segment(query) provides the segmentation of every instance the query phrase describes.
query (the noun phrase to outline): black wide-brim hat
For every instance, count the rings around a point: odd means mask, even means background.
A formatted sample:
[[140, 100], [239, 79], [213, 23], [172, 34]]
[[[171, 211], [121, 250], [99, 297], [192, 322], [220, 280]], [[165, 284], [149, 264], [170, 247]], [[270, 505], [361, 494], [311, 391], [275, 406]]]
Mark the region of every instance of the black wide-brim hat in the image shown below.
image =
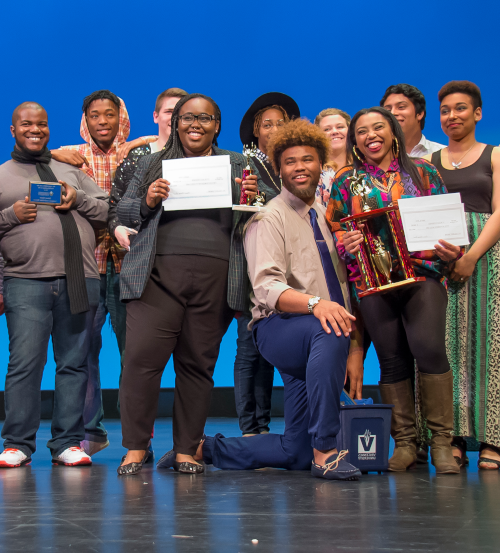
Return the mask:
[[253, 132], [255, 116], [259, 110], [274, 105], [278, 105], [285, 109], [290, 119], [300, 118], [300, 110], [296, 102], [288, 95], [278, 92], [268, 92], [258, 97], [252, 104], [243, 117], [240, 126], [240, 138], [243, 145], [249, 145], [258, 141]]

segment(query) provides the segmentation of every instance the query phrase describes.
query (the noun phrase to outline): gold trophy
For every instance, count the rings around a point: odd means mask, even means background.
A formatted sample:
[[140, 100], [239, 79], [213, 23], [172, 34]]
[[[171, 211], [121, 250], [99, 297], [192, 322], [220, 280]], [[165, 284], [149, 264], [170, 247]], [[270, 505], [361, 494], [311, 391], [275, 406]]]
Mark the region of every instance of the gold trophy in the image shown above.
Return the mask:
[[388, 283], [391, 284], [392, 259], [390, 253], [384, 248], [383, 243], [379, 235], [374, 240], [375, 253], [372, 253], [371, 256], [378, 271], [382, 273], [385, 277]]
[[[360, 298], [375, 293], [380, 293], [390, 289], [426, 280], [425, 277], [417, 277], [412, 266], [403, 231], [398, 214], [398, 207], [393, 205], [382, 208], [371, 209], [369, 194], [371, 190], [363, 174], [359, 174], [354, 169], [354, 173], [350, 180], [350, 188], [352, 196], [359, 196], [363, 213], [341, 219], [340, 223], [345, 223], [348, 231], [360, 230], [364, 238], [359, 250], [355, 255], [366, 289], [358, 294]], [[393, 246], [399, 262], [399, 268], [403, 274], [403, 280], [394, 280], [392, 273], [394, 268], [390, 252], [384, 246], [381, 237], [373, 232], [371, 220], [376, 217], [386, 217]], [[357, 226], [362, 223], [365, 226], [361, 229]]]

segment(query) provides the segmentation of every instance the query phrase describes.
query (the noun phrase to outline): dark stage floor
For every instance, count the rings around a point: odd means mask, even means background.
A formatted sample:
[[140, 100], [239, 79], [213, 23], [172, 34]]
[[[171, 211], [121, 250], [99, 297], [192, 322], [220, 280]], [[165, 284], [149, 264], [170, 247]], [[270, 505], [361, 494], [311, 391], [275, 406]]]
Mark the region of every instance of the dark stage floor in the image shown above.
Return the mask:
[[[500, 552], [500, 475], [496, 472], [477, 472], [477, 453], [470, 454], [471, 467], [458, 476], [437, 476], [433, 470], [426, 467], [402, 474], [365, 475], [359, 482], [338, 483], [313, 479], [308, 472], [289, 472], [274, 470], [244, 472], [209, 470], [203, 475], [193, 476], [148, 468], [136, 477], [118, 478], [115, 470], [123, 453], [119, 422], [108, 421], [111, 447], [95, 456], [93, 467], [71, 468], [52, 466], [46, 445], [51, 425], [44, 421], [39, 433], [39, 448], [30, 467], [0, 471], [1, 506], [0, 521], [0, 552], [63, 551], [111, 553], [116, 552], [281, 552], [423, 552], [436, 551], [465, 552]], [[158, 457], [171, 447], [171, 420], [163, 419], [156, 424], [155, 450]], [[222, 432], [227, 435], [239, 435], [235, 419], [210, 419], [206, 433]], [[274, 419], [272, 428], [276, 433], [283, 429], [283, 419]]]

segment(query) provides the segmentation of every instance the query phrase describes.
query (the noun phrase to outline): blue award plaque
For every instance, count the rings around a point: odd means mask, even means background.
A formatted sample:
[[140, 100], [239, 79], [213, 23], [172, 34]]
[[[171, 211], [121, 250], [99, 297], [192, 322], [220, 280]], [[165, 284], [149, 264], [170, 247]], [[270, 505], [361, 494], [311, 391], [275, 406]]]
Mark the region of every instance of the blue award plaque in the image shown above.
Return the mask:
[[35, 204], [50, 205], [54, 206], [61, 205], [62, 201], [62, 185], [58, 183], [38, 181], [29, 181], [29, 201]]

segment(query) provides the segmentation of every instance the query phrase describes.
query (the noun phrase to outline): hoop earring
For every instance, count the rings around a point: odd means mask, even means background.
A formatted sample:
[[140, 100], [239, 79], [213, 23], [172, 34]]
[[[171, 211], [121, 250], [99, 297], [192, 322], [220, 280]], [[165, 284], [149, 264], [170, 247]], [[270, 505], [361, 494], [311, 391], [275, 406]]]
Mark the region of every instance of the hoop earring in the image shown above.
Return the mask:
[[357, 152], [356, 146], [353, 146], [353, 152], [357, 159], [362, 163], [364, 163], [364, 161]]
[[[393, 142], [393, 151], [396, 158], [398, 158], [399, 154], [399, 145], [398, 141], [396, 137], [394, 137]], [[395, 143], [395, 149], [394, 146], [394, 141]]]

